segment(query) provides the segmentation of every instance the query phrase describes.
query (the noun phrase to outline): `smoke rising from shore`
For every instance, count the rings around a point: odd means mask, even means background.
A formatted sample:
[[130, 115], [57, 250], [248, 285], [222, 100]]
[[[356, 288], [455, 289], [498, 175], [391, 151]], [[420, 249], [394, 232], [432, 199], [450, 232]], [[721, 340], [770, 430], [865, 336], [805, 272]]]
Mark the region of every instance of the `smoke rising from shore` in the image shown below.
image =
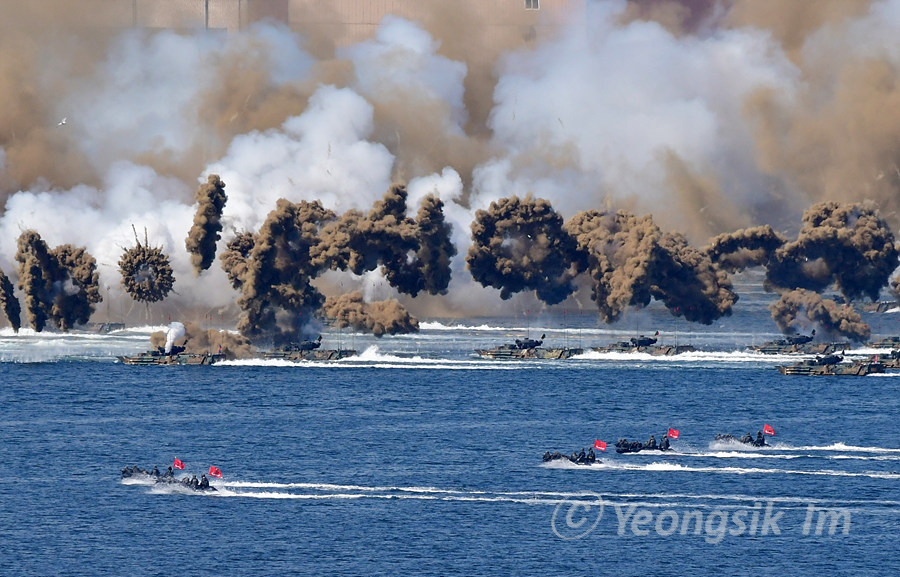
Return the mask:
[[350, 327], [357, 330], [370, 333], [377, 337], [381, 337], [386, 334], [402, 334], [418, 332], [419, 328], [418, 320], [411, 316], [398, 301], [392, 299], [387, 301], [365, 302], [361, 291], [326, 298], [323, 308], [323, 313], [327, 316], [336, 320], [337, 326], [341, 328]]
[[857, 342], [862, 342], [869, 338], [871, 331], [870, 327], [862, 321], [861, 316], [850, 306], [837, 304], [833, 299], [825, 299], [817, 293], [801, 289], [783, 292], [780, 299], [769, 306], [773, 318], [780, 329], [786, 334], [792, 334], [797, 332], [797, 324], [804, 315], [808, 321], [816, 324], [825, 333], [833, 336], [840, 335]]
[[[20, 231], [33, 228], [54, 245], [82, 246], [96, 257], [100, 278], [114, 300], [139, 298], [120, 283], [115, 248], [130, 245], [131, 224], [147, 229], [149, 241], [167, 257], [179, 291], [162, 295], [178, 307], [233, 307], [235, 299], [264, 299], [247, 308], [255, 326], [302, 328], [305, 320], [280, 318], [322, 301], [324, 288], [298, 288], [330, 269], [338, 272], [341, 284], [355, 290], [365, 282], [355, 271], [384, 270], [391, 295], [420, 317], [438, 302], [453, 313], [516, 311], [519, 293], [537, 291], [545, 303], [580, 298], [571, 282], [578, 270], [591, 275], [593, 297], [604, 320], [615, 321], [625, 309], [660, 298], [673, 313], [704, 322], [728, 313], [737, 300], [723, 272], [765, 265], [772, 290], [836, 288], [849, 298], [874, 298], [896, 265], [886, 232], [900, 227], [897, 159], [900, 54], [894, 48], [900, 1], [794, 2], [593, 2], [570, 23], [538, 22], [533, 42], [503, 52], [477, 44], [497, 31], [482, 25], [479, 14], [427, 12], [418, 23], [392, 17], [381, 24], [372, 38], [335, 51], [332, 39], [261, 22], [229, 34], [106, 28], [67, 7], [56, 14], [35, 3], [0, 0], [5, 24], [0, 49], [0, 189], [0, 267], [13, 272]], [[335, 236], [326, 247], [314, 242], [309, 274], [273, 289], [253, 271], [256, 237], [280, 198], [292, 203], [317, 201], [336, 218], [316, 226], [318, 234]], [[470, 249], [483, 252], [487, 238], [469, 236], [477, 211], [527, 195], [545, 200], [559, 218], [582, 223], [588, 236], [565, 258], [552, 253], [568, 242], [554, 224], [534, 225], [539, 237], [523, 252], [530, 225], [499, 225], [512, 232], [495, 263], [480, 256], [470, 274], [465, 268]], [[181, 250], [196, 214], [194, 192], [213, 175], [228, 183], [228, 205], [221, 209], [221, 232], [207, 236], [202, 253]], [[392, 182], [432, 183], [449, 232], [400, 210], [398, 203], [381, 205], [380, 216], [369, 214]], [[792, 243], [802, 212], [826, 199], [857, 209], [831, 209], [821, 222], [838, 236], [822, 240], [804, 232]], [[630, 225], [590, 233], [584, 211], [650, 215], [647, 232], [628, 232]], [[362, 227], [395, 222], [380, 240], [357, 235], [351, 247], [338, 238]], [[719, 239], [703, 254], [690, 247], [738, 229], [758, 230], [756, 239]], [[214, 264], [197, 279], [219, 234], [218, 251], [234, 258], [223, 270]], [[859, 207], [866, 198], [878, 203], [880, 218]], [[502, 258], [515, 263], [521, 271], [496, 269]], [[683, 294], [673, 282], [683, 274], [691, 289]], [[831, 242], [838, 254], [818, 257]]]

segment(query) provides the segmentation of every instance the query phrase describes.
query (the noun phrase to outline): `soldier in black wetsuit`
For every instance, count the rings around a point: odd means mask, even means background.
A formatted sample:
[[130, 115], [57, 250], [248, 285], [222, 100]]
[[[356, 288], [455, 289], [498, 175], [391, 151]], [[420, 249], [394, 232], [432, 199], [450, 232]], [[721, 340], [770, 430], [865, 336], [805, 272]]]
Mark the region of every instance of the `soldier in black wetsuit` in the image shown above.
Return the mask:
[[762, 431], [758, 431], [754, 445], [760, 447], [764, 446], [766, 443]]
[[665, 451], [670, 449], [669, 439], [668, 435], [665, 435], [662, 439], [660, 443], [659, 448], [660, 450]]
[[657, 449], [657, 443], [654, 436], [652, 435], [651, 435], [649, 440], [645, 444], [643, 448], [646, 449]]
[[209, 487], [209, 482], [205, 474], [201, 474], [201, 479], [198, 486], [201, 489], [208, 489]]

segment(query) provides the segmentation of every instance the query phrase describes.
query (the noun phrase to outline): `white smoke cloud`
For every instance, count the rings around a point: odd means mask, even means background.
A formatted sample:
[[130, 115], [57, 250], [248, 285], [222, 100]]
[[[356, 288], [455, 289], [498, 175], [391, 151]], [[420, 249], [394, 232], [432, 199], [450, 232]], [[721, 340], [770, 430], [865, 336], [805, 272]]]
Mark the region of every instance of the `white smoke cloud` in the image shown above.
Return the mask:
[[258, 230], [280, 197], [293, 202], [320, 199], [326, 207], [341, 212], [351, 208], [366, 209], [388, 189], [393, 157], [383, 145], [365, 140], [373, 129], [373, 110], [371, 105], [351, 89], [324, 85], [312, 96], [304, 113], [286, 120], [281, 129], [250, 133], [234, 139], [225, 157], [209, 166], [204, 173], [203, 182], [208, 174], [218, 174], [226, 184], [227, 203], [223, 215], [226, 230]]
[[374, 101], [393, 102], [407, 106], [415, 106], [415, 101], [424, 101], [449, 107], [444, 125], [446, 130], [456, 134], [462, 134], [467, 115], [463, 100], [465, 77], [468, 69], [464, 63], [451, 60], [437, 53], [441, 45], [429, 33], [418, 24], [398, 17], [387, 16], [380, 23], [374, 39], [354, 45], [339, 53], [353, 62], [359, 92]]
[[754, 166], [751, 129], [742, 117], [742, 106], [749, 94], [765, 86], [789, 97], [795, 89], [798, 73], [764, 31], [749, 30], [719, 31], [709, 37], [676, 37], [654, 22], [636, 21], [623, 26], [616, 22], [625, 2], [590, 3], [586, 22], [573, 23], [558, 39], [531, 50], [511, 54], [502, 62], [490, 124], [494, 132], [495, 149], [503, 150], [502, 159], [485, 164], [479, 169], [477, 194], [490, 198], [526, 190], [551, 200], [556, 208], [569, 216], [577, 211], [601, 207], [607, 194], [615, 199], [638, 198], [655, 213], [675, 208], [665, 185], [664, 152], [672, 150], [697, 170], [714, 170], [726, 180], [742, 184], [747, 203], [761, 181]]
[[[101, 187], [82, 185], [64, 191], [41, 185], [12, 195], [0, 220], [0, 265], [12, 264], [20, 231], [34, 227], [51, 246], [67, 243], [85, 246], [98, 261], [102, 284], [119, 288], [118, 259], [134, 242], [133, 225], [170, 256], [175, 271], [177, 298], [213, 306], [234, 303], [235, 295], [217, 264], [196, 280], [183, 245], [195, 211], [193, 194], [209, 173], [219, 174], [226, 185], [225, 239], [237, 231], [258, 230], [279, 197], [293, 201], [318, 199], [338, 213], [354, 208], [365, 211], [388, 190], [396, 158], [378, 138], [375, 114], [399, 114], [404, 105], [437, 109], [445, 133], [459, 136], [467, 118], [463, 96], [467, 67], [440, 54], [440, 44], [418, 23], [389, 16], [381, 23], [374, 38], [339, 52], [353, 67], [351, 86], [319, 86], [302, 113], [285, 119], [278, 129], [250, 131], [216, 147], [207, 144], [219, 136], [198, 120], [209, 97], [236, 61], [266, 72], [270, 87], [311, 82], [316, 66], [298, 36], [283, 26], [259, 25], [230, 34], [124, 31], [92, 75], [71, 80], [71, 88], [53, 105], [58, 117], [69, 116], [67, 145], [78, 146], [103, 178]], [[571, 23], [557, 38], [508, 55], [497, 67], [498, 79], [490, 121], [492, 153], [469, 175], [447, 166], [438, 174], [414, 175], [408, 186], [411, 216], [426, 193], [440, 194], [457, 249], [448, 301], [472, 301], [473, 290], [492, 299], [496, 291], [477, 287], [464, 267], [474, 214], [499, 198], [530, 193], [549, 199], [565, 219], [584, 209], [603, 208], [607, 200], [637, 199], [645, 211], [666, 215], [679, 209], [667, 188], [664, 155], [671, 150], [698, 172], [711, 172], [740, 209], [749, 211], [766, 192], [764, 176], [755, 164], [753, 129], [743, 112], [748, 96], [765, 88], [789, 102], [801, 88], [801, 75], [764, 30], [716, 30], [702, 36], [675, 36], [654, 22], [618, 23], [625, 1], [589, 2], [585, 20]], [[837, 42], [833, 28], [812, 36], [804, 48], [805, 58], [824, 67], [843, 52], [884, 55], [900, 63], [900, 49], [893, 38], [900, 23], [900, 2], [876, 2], [870, 14], [844, 27]], [[140, 164], [145, 153], [173, 158], [198, 147], [227, 152], [197, 169], [197, 181], [181, 182]], [[6, 153], [0, 147], [0, 185], [5, 177]], [[45, 74], [65, 74], [65, 67], [56, 62]], [[360, 284], [380, 285], [368, 274]], [[463, 189], [471, 175], [471, 190]]]
[[173, 158], [194, 147], [207, 145], [216, 138], [210, 127], [200, 121], [201, 109], [209, 104], [203, 98], [226, 80], [224, 76], [236, 62], [266, 70], [272, 87], [303, 82], [308, 78], [314, 60], [300, 47], [297, 37], [286, 27], [267, 24], [258, 24], [239, 34], [227, 35], [196, 32], [188, 35], [165, 30], [150, 34], [142, 30], [125, 31], [113, 42], [106, 60], [98, 66], [97, 72], [82, 80], [72, 92], [58, 103], [59, 114], [71, 117], [69, 127], [78, 137], [73, 141], [84, 150], [85, 156], [98, 164], [97, 169], [102, 174], [110, 162], [121, 159], [133, 159], [143, 153], [170, 154]]
[[185, 184], [176, 179], [162, 177], [150, 168], [126, 162], [117, 162], [110, 167], [102, 187], [98, 189], [84, 185], [65, 191], [23, 191], [11, 197], [7, 202], [6, 211], [0, 219], [0, 259], [13, 264], [17, 246], [17, 239], [23, 230], [35, 229], [50, 247], [67, 244], [85, 247], [96, 259], [102, 285], [110, 286], [120, 293], [118, 263], [124, 249], [135, 246], [135, 228], [142, 244], [145, 236], [152, 246], [161, 246], [170, 259], [176, 278], [176, 290], [187, 296], [207, 295], [211, 301], [226, 304], [232, 297], [225, 286], [219, 291], [206, 287], [195, 292], [188, 286], [194, 282], [189, 258], [184, 248], [184, 240], [193, 220], [193, 207], [179, 200], [190, 193]]
[[186, 334], [185, 327], [182, 323], [176, 321], [170, 323], [168, 326], [165, 348], [166, 354], [170, 353], [174, 344], [179, 338], [183, 338]]

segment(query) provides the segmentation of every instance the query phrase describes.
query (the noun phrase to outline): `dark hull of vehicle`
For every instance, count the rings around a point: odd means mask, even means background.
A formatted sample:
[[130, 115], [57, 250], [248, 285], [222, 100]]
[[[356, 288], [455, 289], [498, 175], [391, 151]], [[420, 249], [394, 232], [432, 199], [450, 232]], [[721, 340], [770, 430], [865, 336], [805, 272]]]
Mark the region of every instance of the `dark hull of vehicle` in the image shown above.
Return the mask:
[[864, 376], [877, 373], [884, 373], [885, 369], [883, 364], [875, 362], [864, 362], [849, 364], [813, 364], [806, 362], [797, 363], [793, 365], [783, 366], [777, 366], [780, 373], [784, 375], [841, 376]]
[[312, 349], [314, 350], [274, 351], [265, 352], [262, 358], [269, 359], [275, 359], [291, 361], [331, 361], [359, 355], [357, 351], [352, 349], [326, 350]]
[[581, 458], [564, 455], [557, 452], [551, 455], [544, 455], [543, 462], [546, 463], [556, 461], [567, 461], [573, 463], [573, 464], [589, 466], [596, 463], [600, 463], [603, 462], [595, 457], [591, 458], [589, 457]]
[[673, 449], [671, 447], [667, 449], [662, 449], [658, 447], [654, 448], [646, 448], [642, 447], [638, 448], [634, 448], [626, 446], [616, 447], [616, 453], [623, 454], [638, 453], [643, 451], [650, 452], [673, 452]]
[[670, 356], [697, 351], [692, 345], [662, 345], [634, 346], [630, 343], [622, 342], [613, 344], [603, 347], [592, 347], [593, 351], [601, 353], [643, 353], [655, 356]]
[[866, 344], [867, 347], [874, 348], [900, 349], [900, 337], [896, 336], [891, 337], [887, 337], [879, 341], [870, 342]]
[[543, 348], [539, 347], [523, 349], [507, 348], [499, 347], [494, 349], [476, 349], [476, 353], [482, 357], [494, 359], [567, 359], [583, 353], [583, 349], [579, 348]]
[[844, 351], [850, 348], [850, 343], [818, 343], [788, 344], [782, 344], [771, 342], [762, 345], [749, 347], [750, 350], [766, 354], [805, 354], [826, 355], [833, 354]]
[[864, 312], [880, 313], [884, 313], [890, 310], [898, 307], [898, 301], [879, 301], [877, 302], [869, 303], [861, 307]]
[[119, 356], [118, 358], [122, 363], [130, 365], [211, 365], [216, 363], [225, 359], [225, 354], [197, 354], [191, 353], [163, 354], [153, 351], [138, 354], [135, 356]]
[[192, 485], [181, 480], [178, 480], [174, 478], [159, 477], [154, 480], [158, 484], [165, 485], [198, 492], [214, 492], [218, 490], [214, 487], [209, 485], [206, 486]]

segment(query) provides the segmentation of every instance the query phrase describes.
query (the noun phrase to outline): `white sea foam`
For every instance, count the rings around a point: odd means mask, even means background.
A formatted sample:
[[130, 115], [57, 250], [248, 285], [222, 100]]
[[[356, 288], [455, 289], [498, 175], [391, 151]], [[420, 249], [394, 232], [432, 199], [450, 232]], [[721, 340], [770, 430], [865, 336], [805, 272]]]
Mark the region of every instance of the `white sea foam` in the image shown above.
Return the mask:
[[[600, 495], [605, 504], [623, 504], [658, 508], [663, 507], [719, 508], [746, 507], [754, 503], [771, 501], [783, 508], [801, 508], [810, 503], [859, 508], [881, 512], [888, 511], [900, 514], [900, 501], [892, 500], [846, 499], [839, 500], [797, 496], [769, 496], [741, 494], [689, 493], [660, 493], [576, 491], [526, 490], [507, 491], [499, 490], [477, 490], [419, 486], [394, 486], [321, 483], [252, 481], [230, 481], [214, 485], [219, 489], [213, 493], [197, 493], [188, 489], [180, 489], [189, 493], [223, 497], [286, 500], [357, 500], [361, 499], [449, 501], [551, 505], [580, 502], [587, 504], [596, 503], [596, 496]], [[179, 492], [179, 488], [155, 487], [153, 492]], [[667, 470], [663, 463], [650, 470]]]
[[846, 477], [861, 477], [883, 479], [900, 479], [900, 473], [871, 471], [855, 472], [836, 470], [809, 470], [770, 468], [736, 467], [731, 466], [723, 467], [698, 467], [668, 462], [656, 462], [647, 464], [613, 463], [604, 463], [608, 468], [637, 471], [651, 471], [658, 472], [662, 471], [677, 472], [729, 474], [769, 474]]

